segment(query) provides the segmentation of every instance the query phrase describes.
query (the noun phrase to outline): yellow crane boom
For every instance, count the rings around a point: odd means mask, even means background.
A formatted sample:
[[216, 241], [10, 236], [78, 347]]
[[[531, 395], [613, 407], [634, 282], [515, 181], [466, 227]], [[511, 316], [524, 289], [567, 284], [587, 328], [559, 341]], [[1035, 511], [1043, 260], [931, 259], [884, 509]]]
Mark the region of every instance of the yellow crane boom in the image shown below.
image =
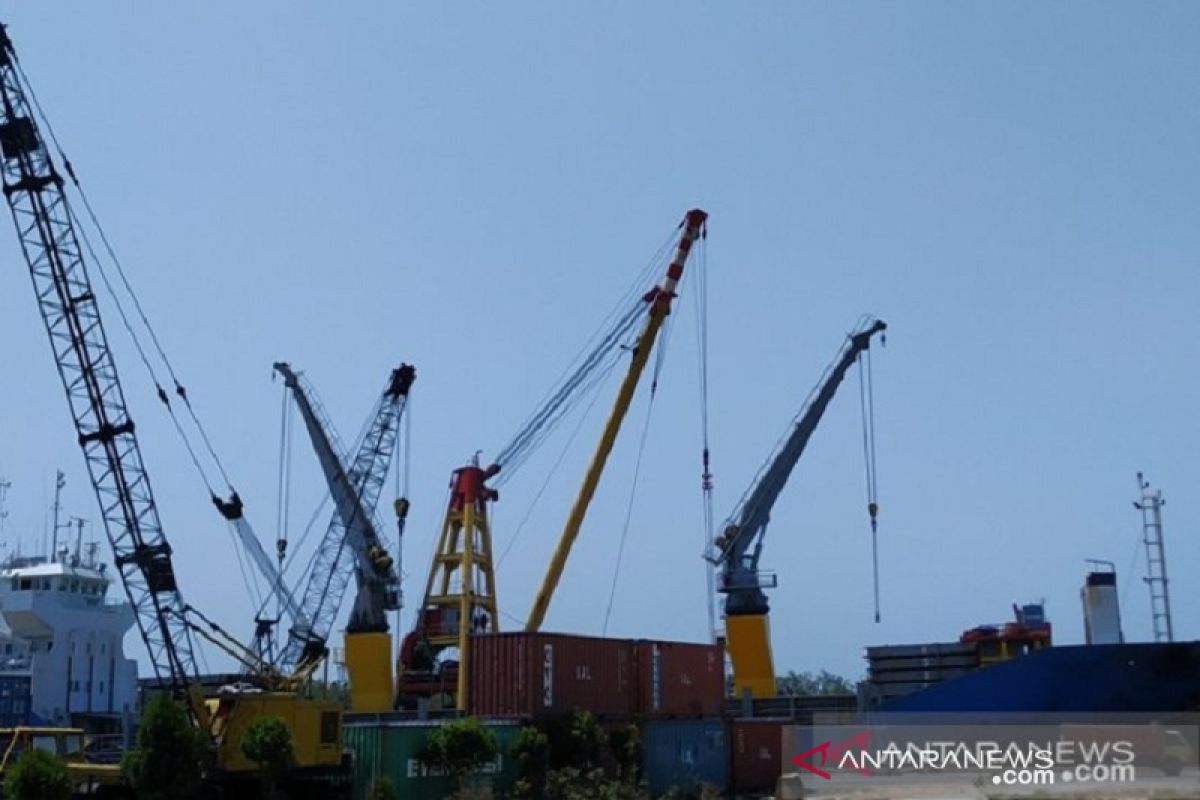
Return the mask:
[[693, 243], [700, 237], [708, 213], [694, 208], [687, 213], [682, 224], [683, 229], [662, 283], [650, 292], [644, 299], [651, 305], [645, 324], [636, 342], [632, 359], [566, 522], [561, 536], [533, 605], [525, 629], [528, 633], [540, 630], [554, 592], [561, 578], [568, 557], [579, 532], [613, 446], [660, 329], [670, 310], [670, 305]]

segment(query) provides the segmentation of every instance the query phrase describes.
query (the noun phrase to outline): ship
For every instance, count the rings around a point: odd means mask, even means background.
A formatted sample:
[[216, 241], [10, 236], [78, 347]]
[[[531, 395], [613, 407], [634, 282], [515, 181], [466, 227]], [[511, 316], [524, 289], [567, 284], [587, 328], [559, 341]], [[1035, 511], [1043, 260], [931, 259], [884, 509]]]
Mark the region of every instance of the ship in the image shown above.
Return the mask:
[[0, 563], [0, 727], [24, 724], [80, 727], [99, 733], [116, 733], [125, 729], [137, 708], [137, 662], [124, 654], [123, 639], [135, 622], [132, 607], [125, 601], [107, 597], [112, 581], [107, 565], [97, 560], [98, 545], [91, 544], [72, 552], [64, 547], [49, 557], [12, 555]]
[[876, 714], [1047, 716], [1069, 714], [1106, 715], [1140, 715], [1156, 718], [1200, 712], [1200, 642], [1159, 641], [1146, 643], [1127, 643], [1121, 631], [1115, 572], [1094, 570], [1087, 575], [1082, 592], [1086, 644], [1053, 645], [1051, 628], [1040, 602], [1014, 607], [1014, 619], [1006, 624], [977, 626], [962, 633], [958, 641], [867, 647], [868, 679], [860, 686], [859, 709]]

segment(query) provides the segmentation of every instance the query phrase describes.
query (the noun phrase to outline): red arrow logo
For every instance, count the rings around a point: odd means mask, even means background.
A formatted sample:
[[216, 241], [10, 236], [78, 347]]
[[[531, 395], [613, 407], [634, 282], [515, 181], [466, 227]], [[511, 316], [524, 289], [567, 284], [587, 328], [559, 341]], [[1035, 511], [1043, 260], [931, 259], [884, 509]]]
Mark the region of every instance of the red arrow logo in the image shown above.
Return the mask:
[[[830, 773], [822, 769], [825, 765], [831, 754], [836, 757], [854, 748], [861, 750], [866, 748], [870, 735], [870, 731], [863, 731], [836, 745], [828, 741], [809, 749], [793, 758], [792, 763], [801, 768], [828, 780], [832, 779]], [[810, 763], [807, 759], [820, 754], [819, 764]], [[854, 770], [861, 774], [868, 775], [872, 774], [869, 770], [861, 769]]]

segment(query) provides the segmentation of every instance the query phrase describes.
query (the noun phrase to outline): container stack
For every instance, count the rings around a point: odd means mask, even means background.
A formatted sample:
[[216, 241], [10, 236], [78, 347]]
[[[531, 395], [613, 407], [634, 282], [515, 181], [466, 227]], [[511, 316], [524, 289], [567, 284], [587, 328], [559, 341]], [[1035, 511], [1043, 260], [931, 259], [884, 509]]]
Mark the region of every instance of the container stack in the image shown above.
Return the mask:
[[645, 721], [660, 718], [720, 718], [724, 700], [724, 658], [720, 645], [616, 639], [549, 633], [504, 633], [475, 637], [470, 651], [468, 709], [472, 716], [532, 720], [559, 717], [577, 709], [590, 711], [599, 721]]
[[584, 709], [604, 724], [638, 723], [643, 743], [643, 771], [652, 792], [664, 792], [672, 786], [708, 784], [724, 787], [728, 773], [728, 746], [722, 714], [724, 703], [724, 655], [722, 647], [714, 644], [601, 638], [551, 633], [506, 633], [475, 637], [470, 651], [468, 709], [473, 716], [531, 722], [547, 721]]
[[908, 695], [944, 681], [960, 677], [979, 668], [978, 650], [976, 644], [955, 642], [869, 647], [867, 651], [869, 685], [866, 689], [866, 707], [875, 707], [896, 698]]

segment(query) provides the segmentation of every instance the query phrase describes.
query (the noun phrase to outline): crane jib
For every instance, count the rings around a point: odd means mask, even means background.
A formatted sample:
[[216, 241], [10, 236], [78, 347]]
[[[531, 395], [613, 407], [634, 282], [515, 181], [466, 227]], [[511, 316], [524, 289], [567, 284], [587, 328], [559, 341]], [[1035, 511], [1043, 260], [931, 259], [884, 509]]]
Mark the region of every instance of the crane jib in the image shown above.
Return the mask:
[[767, 605], [762, 589], [774, 586], [773, 580], [757, 572], [763, 538], [774, 505], [849, 369], [869, 346], [872, 337], [886, 330], [886, 323], [874, 319], [869, 325], [851, 334], [796, 419], [791, 431], [757, 476], [714, 544], [719, 554], [713, 559], [723, 567], [719, 590], [728, 596], [727, 613], [764, 613]]
[[171, 549], [164, 535], [135, 432], [103, 326], [63, 183], [38, 128], [6, 31], [0, 26], [0, 152], [4, 194], [9, 205], [89, 473], [100, 506], [103, 523], [123, 585], [156, 674], [180, 693], [195, 673], [191, 639], [171, 559]]

